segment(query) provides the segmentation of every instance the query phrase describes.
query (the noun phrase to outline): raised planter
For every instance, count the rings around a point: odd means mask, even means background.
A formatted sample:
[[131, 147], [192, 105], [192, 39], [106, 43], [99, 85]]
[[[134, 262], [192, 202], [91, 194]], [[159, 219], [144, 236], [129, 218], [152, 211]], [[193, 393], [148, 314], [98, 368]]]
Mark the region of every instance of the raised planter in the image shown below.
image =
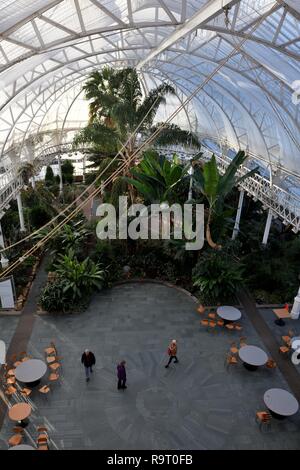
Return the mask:
[[30, 291], [31, 287], [36, 275], [37, 270], [41, 261], [41, 258], [38, 258], [34, 265], [32, 267], [31, 272], [28, 277], [28, 281], [26, 285], [23, 289], [21, 294], [18, 297], [16, 303], [16, 310], [18, 311], [22, 310], [23, 307], [26, 301]]

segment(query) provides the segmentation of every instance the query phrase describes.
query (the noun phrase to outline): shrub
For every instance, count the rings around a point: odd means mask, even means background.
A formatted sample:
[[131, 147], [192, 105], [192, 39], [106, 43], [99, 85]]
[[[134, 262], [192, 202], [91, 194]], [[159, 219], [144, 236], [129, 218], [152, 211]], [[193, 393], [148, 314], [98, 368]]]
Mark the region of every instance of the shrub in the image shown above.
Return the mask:
[[40, 299], [40, 303], [43, 309], [49, 312], [63, 312], [70, 311], [73, 306], [71, 295], [65, 291], [66, 283], [62, 279], [58, 278], [54, 282], [48, 283], [42, 292]]
[[232, 256], [225, 252], [211, 251], [204, 252], [193, 270], [193, 286], [198, 289], [201, 299], [207, 303], [215, 304], [227, 300], [231, 300], [235, 297], [236, 291], [243, 285], [243, 266], [232, 257]]
[[51, 186], [55, 183], [55, 179], [53, 171], [51, 166], [47, 166], [46, 171], [45, 178], [45, 182], [46, 186]]
[[62, 165], [61, 167], [62, 173], [63, 182], [64, 184], [66, 183], [71, 184], [73, 183], [74, 167], [72, 163], [70, 161], [66, 160]]
[[105, 270], [88, 258], [81, 262], [76, 258], [74, 251], [70, 250], [67, 254], [58, 256], [58, 262], [55, 266], [55, 271], [60, 278], [64, 280], [64, 292], [70, 295], [74, 302], [80, 299], [88, 296], [92, 293], [93, 289], [99, 290], [103, 287], [106, 275]]

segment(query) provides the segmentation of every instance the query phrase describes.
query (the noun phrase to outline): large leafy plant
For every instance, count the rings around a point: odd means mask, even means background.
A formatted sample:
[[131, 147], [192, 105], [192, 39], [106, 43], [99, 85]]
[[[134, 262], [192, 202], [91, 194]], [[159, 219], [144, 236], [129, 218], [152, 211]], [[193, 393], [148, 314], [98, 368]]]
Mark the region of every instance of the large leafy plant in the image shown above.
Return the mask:
[[189, 165], [184, 166], [180, 165], [178, 158], [174, 155], [172, 161], [168, 160], [165, 156], [161, 155], [154, 151], [146, 151], [142, 160], [136, 168], [131, 169], [130, 173], [135, 178], [124, 178], [128, 183], [135, 187], [144, 198], [146, 203], [152, 203], [171, 202], [172, 196], [172, 192], [179, 183], [186, 177], [187, 177]]
[[234, 187], [239, 185], [246, 179], [256, 174], [257, 168], [253, 169], [242, 176], [238, 176], [238, 172], [241, 166], [247, 158], [247, 157], [244, 151], [239, 151], [230, 163], [223, 174], [220, 173], [217, 164], [215, 155], [212, 156], [211, 160], [205, 163], [202, 168], [198, 167], [194, 173], [194, 188], [204, 195], [208, 203], [208, 213], [206, 227], [206, 238], [209, 245], [215, 249], [220, 249], [223, 247], [213, 241], [211, 233], [211, 225], [215, 217], [222, 215], [226, 199], [233, 189]]
[[196, 287], [203, 302], [215, 304], [224, 301], [233, 299], [237, 291], [243, 284], [243, 273], [244, 269], [242, 263], [233, 258], [231, 254], [210, 250], [202, 254], [197, 264], [193, 270], [193, 286]]
[[63, 289], [64, 293], [69, 294], [74, 302], [91, 294], [93, 290], [99, 290], [103, 287], [105, 279], [105, 270], [98, 264], [87, 258], [83, 261], [78, 261], [73, 250], [69, 250], [67, 254], [61, 255], [63, 254], [58, 255], [58, 261], [54, 267], [55, 271], [60, 278], [63, 279], [65, 284]]

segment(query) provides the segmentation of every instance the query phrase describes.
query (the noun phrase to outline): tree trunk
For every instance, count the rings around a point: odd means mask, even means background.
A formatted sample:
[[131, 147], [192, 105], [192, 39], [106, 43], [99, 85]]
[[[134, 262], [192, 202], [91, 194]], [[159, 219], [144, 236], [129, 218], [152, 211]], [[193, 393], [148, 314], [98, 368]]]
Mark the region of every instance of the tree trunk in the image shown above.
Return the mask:
[[208, 221], [207, 219], [206, 230], [206, 239], [210, 247], [211, 247], [216, 250], [220, 250], [222, 249], [222, 245], [217, 244], [212, 240], [211, 233], [210, 225], [211, 223], [211, 212], [209, 209]]

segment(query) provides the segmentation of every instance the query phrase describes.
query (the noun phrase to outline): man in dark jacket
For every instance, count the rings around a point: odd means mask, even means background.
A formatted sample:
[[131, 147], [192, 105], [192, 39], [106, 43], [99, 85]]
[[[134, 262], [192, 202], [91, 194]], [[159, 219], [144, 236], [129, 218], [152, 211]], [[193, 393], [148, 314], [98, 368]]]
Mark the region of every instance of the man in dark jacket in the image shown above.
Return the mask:
[[86, 349], [84, 353], [82, 355], [81, 361], [85, 368], [86, 378], [87, 383], [90, 379], [90, 372], [93, 373], [92, 366], [95, 365], [96, 361], [95, 357], [93, 353], [87, 349]]
[[118, 364], [117, 369], [118, 385], [118, 389], [126, 389], [126, 371], [125, 366], [126, 362], [124, 361], [122, 361]]

